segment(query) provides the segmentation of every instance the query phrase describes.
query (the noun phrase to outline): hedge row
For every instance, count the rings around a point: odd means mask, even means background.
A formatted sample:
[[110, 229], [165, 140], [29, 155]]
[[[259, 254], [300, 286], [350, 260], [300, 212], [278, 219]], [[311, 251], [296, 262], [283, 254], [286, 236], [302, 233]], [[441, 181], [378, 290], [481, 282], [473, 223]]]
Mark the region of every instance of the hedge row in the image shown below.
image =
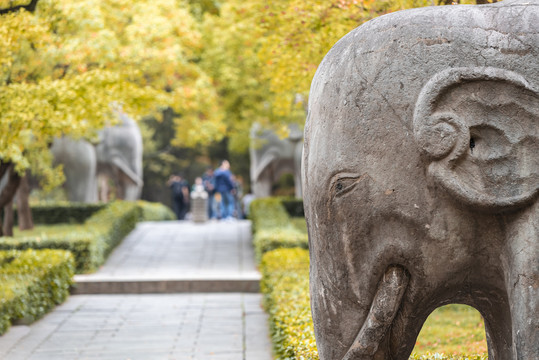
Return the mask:
[[144, 202], [128, 202], [118, 201], [109, 204], [87, 219], [85, 223], [71, 232], [19, 238], [0, 238], [0, 250], [47, 249], [58, 249], [71, 251], [75, 259], [75, 272], [84, 273], [95, 271], [105, 260], [114, 247], [118, 245], [125, 236], [135, 228], [137, 222], [148, 220], [166, 220], [174, 218], [171, 211], [163, 205]]
[[56, 305], [64, 301], [68, 296], [74, 270], [74, 263], [72, 255], [68, 251], [54, 250], [29, 250], [22, 251], [0, 251], [0, 335], [6, 332], [14, 320], [23, 319], [27, 321], [33, 321], [43, 315]]
[[303, 203], [303, 199], [299, 198], [286, 197], [281, 199], [281, 202], [284, 207], [289, 215], [292, 217], [305, 217]]
[[253, 240], [257, 261], [261, 260], [263, 254], [269, 251], [280, 248], [291, 248], [298, 247], [308, 249], [308, 238], [306, 233], [296, 228], [291, 222], [291, 218], [282, 203], [282, 200], [278, 198], [262, 198], [252, 201], [250, 208], [250, 216], [253, 222], [254, 236]]
[[162, 221], [175, 220], [176, 217], [172, 210], [166, 206], [160, 203], [149, 202], [140, 200], [135, 203], [140, 207], [141, 211], [141, 216], [140, 221]]
[[296, 249], [277, 249], [264, 254], [260, 266], [262, 274], [261, 289], [264, 296], [264, 308], [269, 315], [270, 329], [276, 359], [318, 359], [311, 314], [309, 290], [309, 255], [306, 249], [294, 248]]
[[[66, 223], [81, 224], [96, 212], [104, 208], [107, 205], [103, 203], [92, 204], [78, 203], [60, 202], [57, 203], [31, 205], [31, 209], [33, 221], [36, 224], [55, 224]], [[17, 223], [17, 212], [14, 210], [15, 223]]]

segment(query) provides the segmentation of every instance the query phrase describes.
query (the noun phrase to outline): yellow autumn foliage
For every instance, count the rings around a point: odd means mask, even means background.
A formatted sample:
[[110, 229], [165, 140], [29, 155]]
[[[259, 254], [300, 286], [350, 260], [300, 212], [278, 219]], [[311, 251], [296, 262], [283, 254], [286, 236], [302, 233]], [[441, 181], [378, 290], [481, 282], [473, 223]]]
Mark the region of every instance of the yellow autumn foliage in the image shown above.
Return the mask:
[[[181, 115], [177, 120], [178, 136], [176, 140], [178, 144], [194, 145], [220, 138], [224, 135], [221, 123], [222, 116], [212, 81], [197, 64], [202, 46], [198, 24], [189, 11], [188, 4], [180, 0], [140, 0], [136, 2], [121, 0], [40, 0], [34, 14], [23, 10], [0, 15], [0, 162], [14, 163], [20, 173], [28, 169], [44, 177], [45, 185], [53, 186], [63, 180], [59, 169], [52, 169], [49, 147], [54, 137], [66, 135], [91, 139], [106, 124], [114, 123], [115, 119], [110, 115], [112, 107], [119, 105], [131, 116], [138, 119], [145, 115], [156, 114], [160, 108], [170, 106]], [[0, 4], [0, 10], [19, 3], [5, 1]]]

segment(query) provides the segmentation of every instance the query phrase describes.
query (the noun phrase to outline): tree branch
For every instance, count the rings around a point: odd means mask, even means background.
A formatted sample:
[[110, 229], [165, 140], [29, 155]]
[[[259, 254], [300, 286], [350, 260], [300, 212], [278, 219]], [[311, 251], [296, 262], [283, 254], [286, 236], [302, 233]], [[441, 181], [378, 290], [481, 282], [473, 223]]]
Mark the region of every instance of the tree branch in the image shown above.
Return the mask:
[[7, 163], [0, 161], [0, 179], [2, 179], [5, 174], [8, 170], [11, 165], [11, 163]]
[[14, 199], [12, 198], [14, 197], [20, 183], [21, 178], [19, 174], [15, 171], [15, 167], [13, 164], [9, 164], [8, 179], [7, 183], [1, 191], [0, 196], [0, 208], [2, 208]]
[[33, 13], [35, 11], [37, 4], [39, 0], [31, 0], [29, 4], [25, 5], [21, 5], [10, 7], [11, 8], [0, 9], [0, 15], [2, 15], [18, 11], [22, 9], [26, 9], [25, 10]]

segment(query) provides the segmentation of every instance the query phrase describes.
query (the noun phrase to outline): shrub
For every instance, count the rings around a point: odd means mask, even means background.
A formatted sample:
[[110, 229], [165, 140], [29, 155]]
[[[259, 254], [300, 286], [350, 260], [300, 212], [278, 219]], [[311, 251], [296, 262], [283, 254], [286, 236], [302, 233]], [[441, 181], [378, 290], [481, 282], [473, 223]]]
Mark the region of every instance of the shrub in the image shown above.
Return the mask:
[[[72, 223], [76, 223], [81, 224], [96, 212], [104, 208], [107, 205], [103, 203], [95, 204], [77, 203], [61, 202], [53, 203], [36, 204], [31, 206], [32, 217], [35, 224], [49, 224]], [[17, 212], [14, 210], [15, 221], [17, 221]]]
[[289, 216], [294, 217], [302, 217], [306, 216], [304, 214], [303, 199], [299, 198], [285, 197], [281, 199], [281, 202], [284, 207], [289, 215]]
[[164, 205], [160, 203], [154, 203], [140, 200], [136, 203], [141, 209], [141, 217], [140, 221], [158, 221], [175, 220], [176, 218], [175, 214], [173, 213], [171, 209]]
[[255, 234], [253, 240], [257, 261], [260, 261], [262, 256], [265, 252], [280, 248], [290, 248], [295, 247], [308, 248], [308, 239], [306, 233], [298, 229], [292, 224], [289, 216], [279, 198], [263, 198], [254, 200], [251, 206], [251, 217]]
[[318, 359], [311, 314], [309, 290], [309, 255], [307, 250], [297, 248], [295, 249], [278, 249], [265, 253], [261, 262], [261, 270], [262, 274], [261, 289], [264, 296], [264, 306], [269, 316], [271, 337], [277, 359]]
[[298, 248], [308, 249], [308, 238], [306, 234], [293, 227], [277, 227], [258, 231], [254, 236], [254, 240], [255, 254], [258, 262], [260, 262], [263, 254], [269, 251], [281, 248], [293, 248], [300, 247]]
[[85, 273], [93, 271], [103, 264], [109, 254], [121, 241], [125, 236], [135, 228], [137, 222], [148, 220], [159, 220], [160, 215], [167, 219], [172, 216], [164, 205], [141, 202], [134, 202], [116, 201], [109, 204], [89, 218], [83, 225], [73, 227], [71, 231], [55, 232], [29, 235], [18, 238], [0, 238], [0, 250], [14, 249], [19, 250], [30, 249], [59, 249], [71, 251], [75, 259], [76, 273]]
[[290, 226], [289, 221], [289, 216], [279, 198], [261, 198], [253, 200], [250, 206], [250, 214], [253, 224], [253, 230], [256, 232], [263, 229], [278, 227], [285, 227]]
[[6, 332], [13, 321], [19, 319], [24, 319], [28, 321], [33, 321], [46, 313], [56, 305], [64, 301], [68, 296], [74, 270], [73, 256], [68, 251], [54, 250], [28, 250], [23, 251], [0, 251], [0, 335]]
[[88, 272], [96, 268], [100, 263], [104, 256], [104, 248], [100, 239], [103, 231], [96, 228], [91, 230], [82, 227], [72, 233], [52, 235], [43, 234], [43, 236], [33, 237], [11, 238], [0, 238], [0, 250], [5, 250], [14, 249], [18, 250], [35, 249], [57, 249], [66, 250], [72, 253], [75, 259], [75, 267], [77, 273]]

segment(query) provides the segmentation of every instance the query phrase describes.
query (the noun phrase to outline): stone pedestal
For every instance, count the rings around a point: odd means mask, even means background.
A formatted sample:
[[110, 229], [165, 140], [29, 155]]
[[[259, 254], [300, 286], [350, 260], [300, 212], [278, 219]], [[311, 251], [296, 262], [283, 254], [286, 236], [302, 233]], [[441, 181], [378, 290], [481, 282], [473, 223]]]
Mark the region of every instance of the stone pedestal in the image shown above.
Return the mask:
[[208, 221], [208, 193], [202, 189], [195, 189], [191, 194], [191, 207], [192, 221], [202, 223]]

